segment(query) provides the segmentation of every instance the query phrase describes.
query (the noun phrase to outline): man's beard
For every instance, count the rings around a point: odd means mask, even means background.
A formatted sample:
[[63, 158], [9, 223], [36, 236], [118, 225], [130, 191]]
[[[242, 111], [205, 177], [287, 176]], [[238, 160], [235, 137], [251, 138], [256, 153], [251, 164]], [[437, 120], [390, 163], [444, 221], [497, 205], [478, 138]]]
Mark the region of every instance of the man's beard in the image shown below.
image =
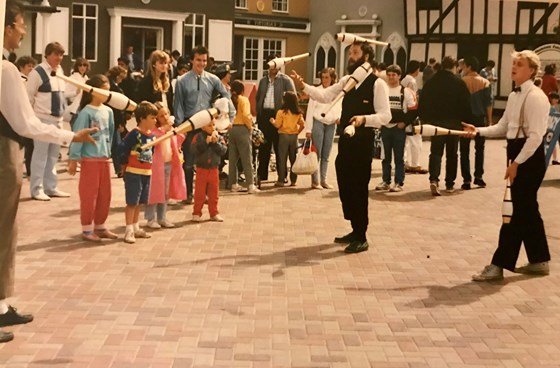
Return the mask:
[[366, 62], [365, 55], [363, 55], [360, 59], [353, 63], [352, 64], [350, 60], [348, 60], [348, 63], [347, 70], [349, 74], [353, 74], [354, 71], [365, 62]]

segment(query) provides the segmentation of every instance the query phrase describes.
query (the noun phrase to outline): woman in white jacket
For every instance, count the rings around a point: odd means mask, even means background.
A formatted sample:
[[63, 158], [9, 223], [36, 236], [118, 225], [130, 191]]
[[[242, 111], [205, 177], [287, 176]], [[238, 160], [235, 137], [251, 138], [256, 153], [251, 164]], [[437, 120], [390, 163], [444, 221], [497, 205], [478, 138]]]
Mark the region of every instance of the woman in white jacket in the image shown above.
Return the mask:
[[[330, 104], [320, 103], [310, 99], [307, 110], [305, 123], [306, 137], [311, 138], [313, 143], [317, 150], [317, 154], [319, 161], [319, 170], [312, 174], [312, 188], [317, 189], [331, 189], [334, 187], [327, 182], [327, 175], [328, 163], [333, 144], [336, 125], [339, 121], [341, 113], [341, 100], [323, 117], [321, 114], [326, 112]], [[334, 68], [325, 68], [320, 72], [321, 84], [323, 88], [331, 87], [337, 80], [337, 76]]]
[[[64, 94], [67, 101], [68, 105], [64, 113], [64, 120], [71, 122], [73, 122], [72, 118], [76, 115], [78, 110], [82, 94], [82, 89], [79, 88], [70, 83], [66, 83], [65, 93]], [[90, 64], [88, 60], [82, 57], [78, 57], [75, 62], [73, 68], [70, 78], [71, 78], [81, 83], [85, 84], [89, 78], [87, 74], [90, 70]]]

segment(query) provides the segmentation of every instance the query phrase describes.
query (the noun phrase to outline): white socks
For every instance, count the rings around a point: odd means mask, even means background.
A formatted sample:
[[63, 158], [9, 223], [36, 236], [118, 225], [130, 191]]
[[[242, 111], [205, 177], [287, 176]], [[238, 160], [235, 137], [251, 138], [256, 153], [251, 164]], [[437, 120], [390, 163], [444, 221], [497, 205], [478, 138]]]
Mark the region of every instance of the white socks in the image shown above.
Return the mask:
[[134, 223], [133, 226], [134, 232], [136, 232], [140, 230], [140, 227], [138, 222], [136, 223]]
[[134, 232], [134, 225], [132, 224], [128, 225], [126, 225], [125, 232]]
[[5, 300], [0, 300], [0, 314], [4, 314], [8, 312], [8, 304], [6, 304]]

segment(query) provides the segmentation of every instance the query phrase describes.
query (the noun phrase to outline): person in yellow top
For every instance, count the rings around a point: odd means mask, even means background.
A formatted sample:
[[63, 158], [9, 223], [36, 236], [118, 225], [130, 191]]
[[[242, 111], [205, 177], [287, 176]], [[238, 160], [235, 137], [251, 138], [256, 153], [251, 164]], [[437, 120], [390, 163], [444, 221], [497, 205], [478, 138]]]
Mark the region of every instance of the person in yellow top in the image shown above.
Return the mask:
[[[289, 158], [292, 167], [296, 159], [298, 144], [298, 135], [304, 128], [305, 123], [302, 112], [298, 105], [298, 98], [295, 92], [289, 91], [285, 91], [283, 97], [283, 101], [282, 108], [276, 113], [276, 119], [270, 119], [271, 124], [278, 129], [279, 136], [279, 140], [277, 156], [278, 173], [278, 180], [274, 185], [278, 187], [283, 187], [287, 174], [287, 159]], [[290, 185], [295, 187], [298, 176], [290, 171]]]
[[238, 178], [237, 165], [240, 159], [242, 164], [248, 186], [248, 193], [251, 194], [259, 192], [253, 182], [252, 159], [252, 151], [251, 132], [253, 128], [253, 124], [250, 111], [250, 102], [248, 98], [243, 95], [244, 89], [244, 84], [236, 79], [231, 85], [231, 100], [236, 109], [236, 115], [233, 121], [233, 125], [229, 135], [229, 142], [228, 146], [229, 152], [228, 158], [229, 162], [229, 172], [228, 174], [229, 186], [233, 192], [241, 191], [242, 187], [237, 182]]

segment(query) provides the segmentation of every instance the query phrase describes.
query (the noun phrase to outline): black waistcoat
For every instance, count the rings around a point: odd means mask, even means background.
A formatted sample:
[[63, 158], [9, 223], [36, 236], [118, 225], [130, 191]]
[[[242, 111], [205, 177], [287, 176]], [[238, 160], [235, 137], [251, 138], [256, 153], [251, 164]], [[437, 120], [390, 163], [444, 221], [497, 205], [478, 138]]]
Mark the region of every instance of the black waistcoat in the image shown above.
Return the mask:
[[342, 111], [339, 128], [343, 130], [347, 126], [349, 125], [349, 120], [356, 115], [370, 115], [375, 113], [375, 110], [373, 106], [373, 101], [374, 95], [373, 90], [374, 84], [377, 79], [377, 76], [370, 74], [357, 89], [355, 88], [348, 92], [344, 97], [342, 103]]

